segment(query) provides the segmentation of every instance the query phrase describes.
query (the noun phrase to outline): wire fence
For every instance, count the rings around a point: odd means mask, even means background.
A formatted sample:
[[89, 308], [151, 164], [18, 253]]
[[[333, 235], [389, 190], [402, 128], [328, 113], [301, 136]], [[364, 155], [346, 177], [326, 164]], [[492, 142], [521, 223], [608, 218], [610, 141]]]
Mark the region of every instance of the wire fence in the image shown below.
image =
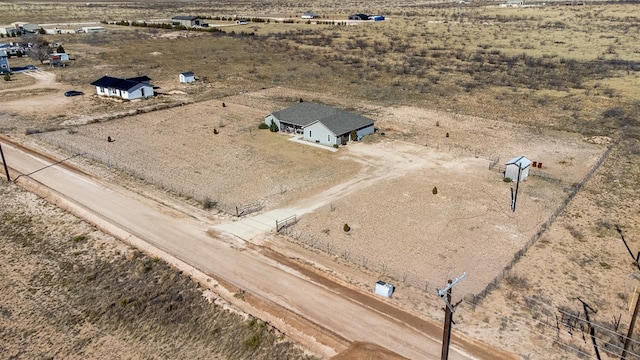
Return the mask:
[[105, 151], [90, 151], [70, 142], [65, 141], [64, 137], [54, 136], [46, 136], [46, 134], [40, 134], [37, 136], [45, 136], [47, 142], [69, 152], [89, 160], [104, 164], [111, 169], [116, 169], [132, 177], [153, 185], [161, 189], [182, 197], [192, 199], [200, 203], [204, 208], [211, 209], [215, 209], [226, 214], [235, 216], [237, 212], [237, 207], [246, 205], [225, 202], [219, 194], [210, 194], [200, 186], [189, 181], [189, 176], [182, 177], [182, 181], [173, 181], [169, 178], [162, 176], [162, 172], [146, 171], [143, 164], [136, 164], [135, 160], [129, 159], [125, 161], [119, 161], [116, 156], [111, 156]]
[[611, 143], [596, 162], [590, 169], [580, 182], [574, 185], [572, 190], [564, 200], [539, 228], [537, 232], [524, 244], [522, 248], [515, 253], [512, 258], [502, 270], [499, 274], [494, 277], [486, 286], [483, 290], [473, 296], [472, 304], [477, 304], [486, 298], [493, 290], [497, 288], [500, 281], [509, 276], [514, 266], [521, 258], [542, 236], [551, 226], [568, 205], [582, 189], [585, 185], [608, 157], [611, 151], [620, 141], [620, 136]]

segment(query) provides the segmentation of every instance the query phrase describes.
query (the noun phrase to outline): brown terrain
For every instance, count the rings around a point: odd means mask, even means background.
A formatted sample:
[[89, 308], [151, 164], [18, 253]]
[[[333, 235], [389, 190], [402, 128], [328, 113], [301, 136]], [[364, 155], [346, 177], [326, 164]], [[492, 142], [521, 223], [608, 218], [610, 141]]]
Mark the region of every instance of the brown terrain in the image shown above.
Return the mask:
[[[442, 303], [435, 290], [465, 272], [467, 276], [454, 287], [454, 301], [461, 300], [454, 317], [454, 344], [475, 344], [471, 358], [516, 357], [528, 359], [596, 358], [586, 324], [590, 324], [601, 353], [618, 358], [635, 303], [637, 281], [631, 275], [636, 267], [614, 227], [619, 224], [634, 253], [640, 249], [636, 233], [639, 221], [637, 189], [639, 145], [634, 123], [611, 129], [607, 117], [584, 125], [560, 116], [553, 118], [551, 107], [522, 105], [521, 116], [492, 115], [481, 94], [461, 94], [452, 107], [400, 100], [377, 100], [368, 96], [344, 96], [312, 86], [259, 86], [241, 75], [202, 79], [191, 86], [160, 76], [155, 99], [127, 102], [98, 98], [83, 80], [95, 60], [96, 45], [69, 41], [69, 48], [86, 57], [64, 69], [47, 69], [14, 75], [11, 82], [0, 84], [0, 128], [5, 136], [92, 175], [210, 224], [209, 235], [218, 242], [237, 242], [281, 264], [314, 277], [316, 282], [335, 281], [354, 291], [347, 296], [366, 299], [377, 279], [397, 286], [386, 311], [401, 318], [408, 315], [439, 326], [443, 318]], [[322, 352], [246, 309], [242, 302], [265, 312], [288, 314], [230, 284], [213, 287], [204, 279], [174, 267], [173, 261], [145, 249], [136, 249], [99, 230], [90, 220], [72, 215], [17, 187], [2, 183], [0, 274], [0, 355], [5, 358], [234, 358], [269, 359], [327, 357], [327, 353], [338, 353], [334, 359], [398, 359], [403, 357], [369, 343], [338, 340], [331, 351]], [[375, 119], [378, 133], [334, 151], [288, 141], [288, 136], [257, 129], [264, 116], [300, 100], [331, 104]], [[299, 221], [283, 233], [268, 231], [250, 239], [230, 239], [215, 226], [235, 222], [234, 207], [256, 202], [263, 206], [259, 213], [294, 208]], [[509, 209], [512, 184], [502, 181], [503, 163], [520, 154], [542, 163], [520, 186], [516, 211]], [[164, 52], [146, 43], [139, 50], [152, 58]], [[87, 95], [67, 98], [61, 95], [71, 87], [83, 90]], [[193, 41], [176, 31], [161, 35], [166, 39]], [[605, 97], [591, 101], [592, 113], [598, 112], [597, 100], [608, 106], [610, 100]], [[637, 358], [640, 347], [633, 339], [628, 358]], [[105, 52], [105, 67], [116, 68], [117, 60]], [[313, 328], [300, 321], [300, 333], [313, 333]], [[588, 323], [582, 301], [593, 309]], [[470, 102], [483, 110], [467, 111]], [[229, 46], [229, 39], [221, 38], [219, 46]], [[27, 64], [26, 58], [11, 61]]]

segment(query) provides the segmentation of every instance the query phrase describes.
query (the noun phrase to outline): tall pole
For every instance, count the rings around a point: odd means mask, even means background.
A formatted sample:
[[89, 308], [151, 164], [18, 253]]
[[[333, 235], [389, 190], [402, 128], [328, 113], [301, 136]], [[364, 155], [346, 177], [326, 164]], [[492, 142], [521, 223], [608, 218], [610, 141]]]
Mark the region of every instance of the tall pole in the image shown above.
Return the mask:
[[2, 149], [1, 143], [0, 145], [0, 156], [2, 160], [2, 164], [3, 163], [6, 176], [8, 182], [11, 182], [10, 177], [7, 165], [5, 159]]
[[640, 293], [636, 298], [635, 306], [632, 318], [629, 327], [627, 336], [625, 339], [622, 353], [621, 358], [621, 360], [626, 360], [626, 358], [631, 338], [633, 334], [634, 329], [638, 313], [640, 306]]
[[[624, 343], [623, 350], [621, 356], [621, 360], [626, 360], [628, 350], [633, 333], [636, 321], [640, 306], [640, 293], [636, 299], [635, 307], [629, 327], [627, 336]], [[636, 266], [640, 269], [640, 251], [636, 257], [634, 255], [626, 240], [620, 227], [616, 223], [615, 227], [628, 251], [630, 255], [634, 260]]]
[[[450, 341], [451, 333], [452, 317], [453, 313], [450, 306], [445, 306], [445, 313], [444, 326], [442, 346], [441, 360], [447, 360], [448, 356]], [[451, 304], [452, 294], [452, 287], [449, 287], [446, 293], [446, 300], [447, 304]], [[448, 280], [448, 285], [452, 285], [452, 280]]]
[[451, 334], [451, 330], [453, 322], [452, 318], [455, 307], [460, 304], [461, 300], [456, 304], [451, 304], [452, 292], [452, 288], [467, 275], [465, 271], [461, 276], [452, 281], [453, 280], [448, 280], [448, 284], [443, 290], [437, 289], [438, 294], [445, 303], [445, 321], [443, 335], [442, 347], [441, 360], [447, 360], [448, 356], [450, 341]]
[[518, 163], [518, 174], [516, 184], [515, 195], [512, 194], [513, 201], [512, 206], [512, 211], [515, 212], [516, 205], [518, 192], [519, 184], [520, 183], [521, 171], [522, 169], [520, 163]]

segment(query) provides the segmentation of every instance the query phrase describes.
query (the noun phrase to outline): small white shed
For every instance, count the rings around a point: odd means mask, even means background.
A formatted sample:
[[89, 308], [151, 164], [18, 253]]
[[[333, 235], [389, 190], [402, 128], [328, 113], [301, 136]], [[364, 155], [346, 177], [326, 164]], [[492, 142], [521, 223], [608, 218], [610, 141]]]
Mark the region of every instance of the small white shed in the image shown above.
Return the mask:
[[182, 83], [190, 83], [195, 81], [195, 77], [194, 72], [190, 71], [188, 72], [186, 72], [180, 73], [179, 77], [179, 81]]
[[387, 283], [383, 281], [377, 281], [375, 285], [375, 293], [384, 297], [389, 298], [390, 298], [395, 289], [395, 287], [391, 284]]
[[528, 176], [530, 167], [533, 162], [524, 156], [519, 156], [521, 157], [516, 157], [510, 160], [505, 164], [506, 166], [504, 174], [504, 178], [509, 178], [514, 182], [526, 180]]

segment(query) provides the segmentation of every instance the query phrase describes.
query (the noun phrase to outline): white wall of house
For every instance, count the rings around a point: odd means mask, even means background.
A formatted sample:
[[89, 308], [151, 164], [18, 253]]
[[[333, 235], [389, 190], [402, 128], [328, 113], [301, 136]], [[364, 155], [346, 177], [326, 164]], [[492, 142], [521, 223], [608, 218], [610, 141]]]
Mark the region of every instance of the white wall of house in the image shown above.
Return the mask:
[[279, 120], [272, 114], [270, 114], [265, 117], [265, 124], [270, 126], [272, 121], [277, 125], [279, 129], [281, 129], [281, 125]]
[[154, 96], [153, 87], [145, 84], [140, 84], [143, 86], [133, 88], [131, 92], [124, 90], [115, 89], [111, 88], [104, 88], [96, 86], [97, 95], [104, 96], [110, 96], [119, 97], [123, 99], [133, 100], [140, 98], [146, 98]]
[[364, 136], [369, 135], [374, 133], [375, 129], [373, 124], [371, 125], [361, 129], [357, 130], [357, 134], [358, 140], [361, 140]]
[[325, 125], [318, 121], [317, 121], [305, 127], [304, 128], [304, 132], [303, 139], [309, 141], [331, 146], [335, 144], [340, 144], [339, 140], [334, 133], [325, 126]]
[[154, 96], [154, 94], [153, 87], [145, 84], [141, 84], [142, 86], [133, 88], [136, 90], [129, 89], [131, 90], [130, 92], [126, 92], [126, 95], [122, 97], [131, 100], [141, 98], [146, 98]]

